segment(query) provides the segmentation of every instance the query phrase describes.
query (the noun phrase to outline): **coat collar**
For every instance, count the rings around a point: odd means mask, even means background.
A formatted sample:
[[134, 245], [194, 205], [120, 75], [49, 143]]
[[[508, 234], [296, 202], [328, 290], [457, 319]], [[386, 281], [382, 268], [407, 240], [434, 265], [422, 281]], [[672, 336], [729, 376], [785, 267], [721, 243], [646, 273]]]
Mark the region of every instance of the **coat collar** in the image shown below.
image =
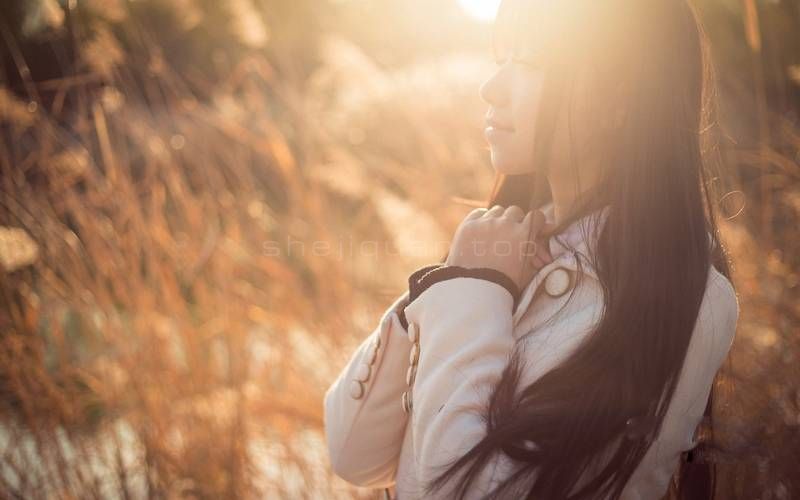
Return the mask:
[[[610, 206], [606, 206], [580, 218], [572, 223], [558, 235], [553, 235], [549, 238], [548, 245], [550, 253], [555, 261], [563, 255], [573, 252], [573, 248], [588, 258], [590, 248], [593, 252], [596, 247], [598, 238], [607, 218]], [[545, 216], [545, 220], [551, 224], [555, 223], [553, 202], [549, 202], [540, 209]]]
[[[591, 257], [596, 248], [597, 240], [607, 219], [610, 205], [601, 208], [573, 222], [559, 234], [549, 236], [548, 247], [553, 260], [539, 270], [520, 295], [520, 302], [513, 316], [515, 325], [524, 313], [536, 290], [550, 272], [559, 267], [574, 271], [580, 270], [583, 274], [599, 279], [591, 262]], [[551, 224], [555, 222], [553, 201], [539, 208], [545, 216], [545, 220]]]
[[[573, 222], [563, 231], [557, 235], [552, 235], [548, 241], [548, 247], [553, 260], [540, 269], [520, 294], [520, 301], [513, 316], [515, 326], [521, 318], [538, 287], [552, 270], [560, 267], [573, 271], [579, 272], [579, 268], [583, 275], [599, 280], [596, 270], [590, 259], [597, 247], [597, 242], [610, 211], [610, 204], [605, 206]], [[554, 207], [552, 201], [540, 207], [548, 223], [554, 223]], [[711, 232], [707, 231], [708, 242], [712, 250], [716, 244]]]

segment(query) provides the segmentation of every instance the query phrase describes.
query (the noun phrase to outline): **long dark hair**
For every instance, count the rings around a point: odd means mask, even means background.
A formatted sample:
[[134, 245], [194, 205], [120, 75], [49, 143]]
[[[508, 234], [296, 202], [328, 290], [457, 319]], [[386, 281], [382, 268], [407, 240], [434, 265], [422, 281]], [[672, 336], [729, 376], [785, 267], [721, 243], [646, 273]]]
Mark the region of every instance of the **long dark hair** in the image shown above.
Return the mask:
[[[704, 35], [694, 10], [683, 0], [565, 0], [558, 2], [521, 1], [538, 9], [519, 8], [517, 0], [503, 0], [495, 27], [508, 46], [516, 46], [533, 32], [531, 11], [541, 26], [537, 57], [546, 64], [542, 106], [538, 117], [533, 170], [528, 174], [498, 177], [487, 204], [538, 208], [552, 200], [545, 174], [561, 105], [571, 106], [572, 89], [580, 70], [587, 70], [598, 117], [615, 116], [616, 110], [626, 110], [616, 128], [597, 125], [597, 130], [611, 130], [604, 139], [606, 146], [602, 180], [582, 195], [574, 209], [549, 234], [557, 235], [574, 221], [604, 206], [611, 209], [593, 250], [584, 258], [596, 270], [604, 296], [604, 312], [595, 330], [569, 358], [520, 391], [517, 386], [524, 361], [521, 349], [515, 349], [485, 408], [486, 436], [424, 487], [429, 494], [440, 488], [463, 468], [454, 497], [463, 498], [478, 473], [496, 453], [504, 453], [520, 465], [511, 476], [500, 482], [490, 498], [618, 498], [659, 431], [678, 379], [699, 312], [711, 264], [730, 280], [728, 259], [717, 230], [717, 204], [712, 201], [711, 171], [716, 165], [707, 142], [714, 122], [713, 78]], [[679, 497], [710, 498], [713, 494], [714, 466], [684, 464]], [[522, 445], [524, 440], [537, 444], [533, 450]]]

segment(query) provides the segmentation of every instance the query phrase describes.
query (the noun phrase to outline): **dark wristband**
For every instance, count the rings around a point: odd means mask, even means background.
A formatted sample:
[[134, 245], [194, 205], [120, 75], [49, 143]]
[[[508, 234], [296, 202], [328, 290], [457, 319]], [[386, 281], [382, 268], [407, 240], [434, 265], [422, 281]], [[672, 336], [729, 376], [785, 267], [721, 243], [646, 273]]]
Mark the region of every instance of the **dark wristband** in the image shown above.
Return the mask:
[[409, 275], [408, 282], [408, 287], [409, 295], [407, 300], [398, 311], [398, 317], [403, 328], [407, 330], [408, 328], [408, 324], [404, 312], [405, 306], [411, 302], [421, 293], [419, 281], [421, 277], [430, 271], [438, 268], [444, 265], [443, 263], [437, 263], [439, 264], [428, 265], [416, 270]]
[[501, 271], [491, 268], [467, 268], [460, 266], [445, 265], [434, 269], [425, 274], [419, 279], [417, 297], [426, 289], [435, 283], [445, 280], [460, 277], [468, 277], [486, 280], [498, 284], [506, 289], [512, 297], [513, 301], [512, 313], [515, 311], [519, 300], [520, 292], [518, 287], [514, 281], [506, 274]]
[[422, 278], [432, 271], [441, 268], [446, 265], [442, 263], [437, 263], [439, 264], [430, 265], [423, 267], [415, 271], [410, 275], [408, 280], [409, 290], [409, 303], [416, 299], [428, 285], [423, 287]]
[[408, 326], [404, 311], [405, 307], [429, 287], [438, 282], [459, 277], [468, 277], [482, 279], [493, 282], [502, 286], [511, 294], [513, 300], [512, 315], [516, 310], [520, 296], [519, 286], [506, 274], [498, 270], [490, 268], [467, 268], [460, 266], [437, 264], [418, 269], [409, 276], [409, 300], [398, 313], [401, 324], [406, 330]]

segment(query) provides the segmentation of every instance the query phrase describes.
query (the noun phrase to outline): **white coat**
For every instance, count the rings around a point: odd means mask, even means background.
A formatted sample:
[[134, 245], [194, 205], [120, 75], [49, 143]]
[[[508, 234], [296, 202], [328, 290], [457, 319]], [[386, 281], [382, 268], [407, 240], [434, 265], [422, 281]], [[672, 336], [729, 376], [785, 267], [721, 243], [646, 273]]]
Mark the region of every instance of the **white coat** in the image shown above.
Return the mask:
[[[409, 330], [404, 329], [397, 313], [407, 297], [407, 292], [395, 300], [383, 314], [377, 328], [364, 339], [324, 396], [324, 421], [329, 457], [334, 473], [356, 486], [394, 489], [399, 500], [422, 499], [421, 485], [435, 476], [439, 466], [464, 453], [485, 434], [485, 425], [470, 408], [484, 407], [491, 389], [498, 381], [516, 342], [526, 342], [526, 361], [519, 387], [524, 388], [565, 359], [593, 328], [602, 313], [603, 297], [597, 277], [587, 260], [568, 251], [552, 236], [548, 245], [554, 260], [543, 267], [521, 293], [517, 310], [512, 314], [513, 298], [508, 290], [494, 282], [476, 278], [459, 277], [436, 282], [404, 308]], [[732, 343], [739, 313], [738, 301], [731, 283], [712, 266], [708, 275], [707, 286], [682, 372], [659, 435], [629, 480], [621, 497], [626, 500], [663, 498], [682, 452], [695, 447], [695, 431], [702, 418], [713, 380]], [[510, 458], [500, 453], [484, 468], [468, 498], [480, 498], [511, 470]], [[605, 221], [605, 209], [575, 222], [561, 236], [584, 255], [590, 255], [580, 227]], [[544, 322], [570, 298], [565, 288], [577, 287], [565, 310], [550, 324]], [[548, 221], [553, 222], [552, 202], [542, 208]], [[583, 278], [578, 285], [574, 283], [580, 257]], [[446, 498], [451, 485], [447, 484], [436, 498]]]

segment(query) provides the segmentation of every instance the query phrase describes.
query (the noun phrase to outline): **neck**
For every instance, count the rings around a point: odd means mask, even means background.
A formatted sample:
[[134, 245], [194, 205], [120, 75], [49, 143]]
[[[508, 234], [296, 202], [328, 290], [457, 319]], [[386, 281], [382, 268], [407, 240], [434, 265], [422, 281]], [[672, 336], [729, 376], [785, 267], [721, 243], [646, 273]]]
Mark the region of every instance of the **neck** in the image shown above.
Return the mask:
[[563, 175], [568, 173], [566, 169], [562, 168], [550, 169], [554, 174], [548, 175], [548, 181], [550, 186], [553, 203], [553, 216], [555, 224], [559, 224], [570, 215], [578, 200], [598, 182], [597, 174], [599, 170], [596, 166], [583, 162], [580, 170], [579, 175]]

